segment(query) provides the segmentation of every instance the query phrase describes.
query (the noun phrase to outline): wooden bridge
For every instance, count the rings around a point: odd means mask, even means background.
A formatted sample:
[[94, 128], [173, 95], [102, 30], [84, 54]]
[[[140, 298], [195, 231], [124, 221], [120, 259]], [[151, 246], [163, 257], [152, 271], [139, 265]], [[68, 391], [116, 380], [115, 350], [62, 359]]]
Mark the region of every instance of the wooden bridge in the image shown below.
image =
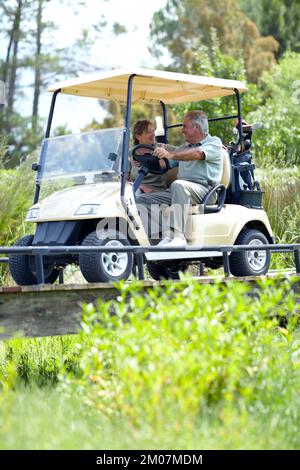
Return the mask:
[[[6, 339], [16, 335], [31, 337], [63, 335], [78, 333], [80, 329], [81, 309], [82, 303], [94, 303], [99, 299], [103, 302], [112, 299], [116, 299], [118, 295], [118, 290], [114, 285], [105, 283], [88, 284], [66, 284], [4, 287], [0, 288], [0, 339]], [[202, 276], [193, 278], [193, 282], [202, 284], [213, 283], [218, 279], [224, 283], [233, 282], [246, 282], [255, 287], [260, 277], [248, 277], [242, 278], [228, 277]], [[298, 277], [296, 285], [300, 293], [300, 275], [293, 271], [286, 271], [280, 274], [276, 272], [270, 272], [262, 278], [276, 278], [279, 283], [292, 276]], [[164, 285], [165, 281], [140, 281], [142, 288], [146, 291], [158, 285]]]

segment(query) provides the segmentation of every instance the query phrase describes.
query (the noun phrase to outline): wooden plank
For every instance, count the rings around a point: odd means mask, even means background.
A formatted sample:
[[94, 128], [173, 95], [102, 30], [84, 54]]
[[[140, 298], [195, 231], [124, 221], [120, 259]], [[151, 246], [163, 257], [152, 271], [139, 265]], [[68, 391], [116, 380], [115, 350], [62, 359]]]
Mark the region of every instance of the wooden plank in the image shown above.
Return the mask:
[[118, 292], [114, 287], [105, 287], [107, 288], [81, 289], [83, 288], [51, 289], [40, 289], [18, 292], [2, 292], [0, 296], [0, 339], [10, 338], [15, 334], [32, 337], [41, 336], [50, 336], [70, 334], [78, 332], [80, 327], [81, 309], [81, 303], [88, 302], [86, 303], [95, 302], [99, 298], [104, 302], [117, 296]]
[[[80, 330], [81, 308], [81, 303], [95, 303], [99, 298], [103, 302], [117, 298], [119, 291], [111, 284], [90, 284], [48, 285], [37, 286], [7, 287], [0, 288], [0, 339], [7, 339], [16, 334], [30, 337], [63, 335], [76, 333]], [[193, 278], [193, 282], [202, 284], [215, 283], [217, 279], [225, 283], [230, 281], [239, 282], [246, 282], [255, 286], [260, 278], [256, 277], [236, 278], [212, 277], [205, 276]], [[141, 281], [142, 289], [148, 290], [157, 285], [164, 285], [166, 281]], [[295, 273], [284, 273], [279, 277], [279, 282], [289, 277]], [[268, 273], [267, 278], [277, 277], [278, 273]], [[300, 276], [298, 276], [297, 288], [300, 293]]]

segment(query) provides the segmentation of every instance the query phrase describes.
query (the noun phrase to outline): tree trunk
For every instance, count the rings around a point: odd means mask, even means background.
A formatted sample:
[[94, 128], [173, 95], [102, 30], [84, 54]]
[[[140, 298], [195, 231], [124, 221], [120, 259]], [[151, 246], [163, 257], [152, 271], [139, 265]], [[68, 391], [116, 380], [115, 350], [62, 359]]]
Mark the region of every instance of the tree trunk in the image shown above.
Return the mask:
[[[9, 68], [9, 76], [7, 90], [7, 117], [13, 112], [13, 108], [15, 96], [16, 83], [16, 79], [18, 60], [18, 48], [20, 36], [20, 29], [22, 6], [22, 0], [18, 0], [13, 26], [12, 34], [13, 42], [13, 46], [12, 59], [11, 64]], [[8, 122], [7, 123], [7, 127], [9, 127]]]
[[38, 0], [38, 5], [36, 19], [36, 49], [34, 69], [34, 75], [35, 73], [34, 82], [34, 92], [32, 114], [32, 128], [36, 129], [38, 114], [39, 100], [41, 84], [41, 47], [42, 25], [42, 18], [43, 0]]
[[8, 71], [9, 71], [9, 67], [11, 52], [13, 41], [13, 28], [12, 26], [9, 37], [9, 43], [7, 48], [6, 59], [3, 65], [3, 73], [1, 79], [5, 82], [7, 81]]

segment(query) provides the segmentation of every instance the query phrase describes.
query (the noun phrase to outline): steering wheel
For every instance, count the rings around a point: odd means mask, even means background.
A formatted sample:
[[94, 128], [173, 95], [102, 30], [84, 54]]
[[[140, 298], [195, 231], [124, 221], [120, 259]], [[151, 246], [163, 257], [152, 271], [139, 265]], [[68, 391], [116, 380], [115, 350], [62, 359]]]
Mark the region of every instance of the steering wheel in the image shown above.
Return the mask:
[[[163, 174], [168, 171], [170, 167], [168, 159], [163, 158], [162, 160], [165, 162], [165, 168], [161, 168], [160, 163], [160, 159], [152, 154], [156, 146], [153, 145], [145, 144], [138, 144], [132, 148], [132, 156], [134, 160], [138, 161], [141, 165], [146, 167], [150, 173], [157, 174]], [[150, 150], [150, 152], [139, 156], [136, 152], [141, 148], [145, 149]]]

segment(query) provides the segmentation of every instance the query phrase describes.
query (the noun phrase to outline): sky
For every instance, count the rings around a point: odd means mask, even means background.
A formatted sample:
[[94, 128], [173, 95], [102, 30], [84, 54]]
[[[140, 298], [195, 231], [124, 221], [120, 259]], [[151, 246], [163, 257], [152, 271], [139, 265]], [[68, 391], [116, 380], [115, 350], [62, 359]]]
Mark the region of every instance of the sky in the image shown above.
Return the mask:
[[[50, 2], [45, 14], [45, 19], [54, 21], [58, 28], [54, 35], [55, 47], [68, 47], [78, 36], [79, 31], [88, 26], [103, 14], [109, 25], [116, 21], [126, 26], [127, 32], [116, 37], [110, 33], [106, 35], [93, 45], [90, 56], [85, 59], [90, 63], [104, 69], [135, 66], [150, 68], [154, 68], [156, 64], [155, 60], [148, 49], [150, 42], [149, 36], [150, 32], [149, 26], [153, 13], [166, 5], [166, 0], [85, 0], [85, 8], [81, 9], [80, 15], [70, 15], [70, 8], [65, 5], [55, 5], [55, 1]], [[53, 127], [66, 122], [69, 128], [75, 131], [94, 118], [98, 120], [103, 118], [105, 114], [93, 99], [84, 99], [80, 107], [80, 113], [78, 113], [78, 99], [70, 97], [67, 104], [60, 105], [57, 98], [57, 109], [54, 114]], [[44, 92], [41, 99], [40, 116], [47, 116], [51, 98], [49, 93]]]

